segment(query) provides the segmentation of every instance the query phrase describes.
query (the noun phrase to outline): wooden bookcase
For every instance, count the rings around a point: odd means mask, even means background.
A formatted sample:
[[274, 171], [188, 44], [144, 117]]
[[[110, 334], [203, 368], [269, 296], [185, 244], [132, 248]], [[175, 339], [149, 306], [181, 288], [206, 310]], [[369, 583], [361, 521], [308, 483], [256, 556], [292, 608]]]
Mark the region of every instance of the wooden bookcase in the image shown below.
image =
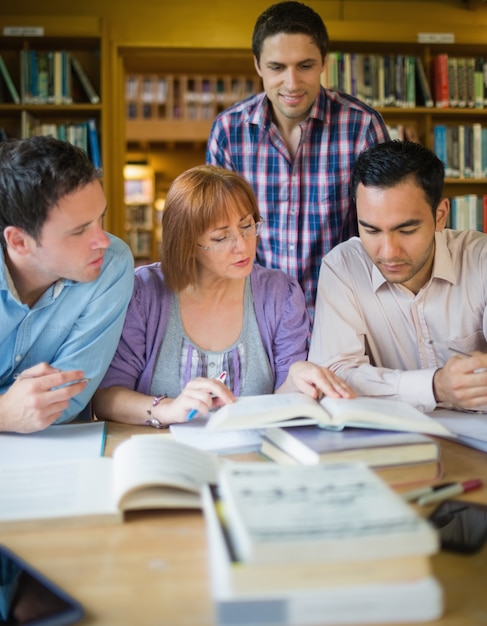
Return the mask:
[[[201, 87], [206, 79], [212, 87], [211, 99], [214, 115], [218, 112], [217, 104], [220, 94], [217, 84], [225, 76], [227, 81], [241, 77], [257, 79], [250, 50], [190, 49], [170, 49], [157, 45], [151, 46], [146, 44], [139, 46], [115, 46], [114, 56], [120, 70], [119, 96], [124, 103], [123, 114], [125, 137], [121, 136], [120, 150], [128, 159], [132, 154], [147, 159], [155, 169], [156, 180], [159, 172], [170, 184], [170, 179], [196, 162], [204, 162], [206, 142], [213, 118], [193, 113], [208, 93]], [[456, 27], [427, 24], [341, 21], [327, 23], [331, 44], [329, 50], [378, 55], [409, 55], [421, 58], [431, 86], [431, 59], [441, 52], [453, 57], [487, 57], [487, 33], [483, 27], [460, 25]], [[410, 108], [378, 107], [388, 126], [406, 126], [421, 143], [434, 150], [434, 128], [438, 123], [450, 126], [476, 124], [487, 126], [487, 108], [443, 108], [415, 106]], [[469, 194], [487, 195], [487, 178], [447, 178], [446, 193], [450, 196]], [[143, 81], [145, 77], [151, 85], [151, 94], [157, 93], [157, 81], [163, 80], [165, 102], [157, 102], [157, 96], [149, 103], [142, 103]], [[126, 101], [127, 79], [131, 79], [138, 87]], [[174, 112], [174, 85], [177, 85], [178, 103], [176, 116]], [[254, 86], [260, 88], [258, 81]]]
[[[109, 142], [105, 136], [108, 105], [111, 93], [106, 84], [107, 78], [108, 47], [105, 26], [101, 18], [88, 16], [23, 16], [0, 16], [0, 53], [20, 98], [20, 103], [13, 102], [10, 92], [1, 76], [2, 88], [0, 92], [0, 126], [5, 136], [18, 137], [33, 134], [59, 134], [65, 129], [74, 140], [74, 128], [78, 136], [87, 137], [89, 119], [95, 127], [101, 166], [103, 170], [103, 182], [106, 194], [110, 196], [112, 179], [110, 167]], [[21, 66], [21, 58], [26, 52], [44, 59], [52, 53], [67, 53], [68, 61], [63, 70], [63, 80], [69, 82], [63, 98], [58, 98], [55, 102], [42, 96], [29, 98], [26, 91], [31, 86], [22, 82], [27, 74]], [[77, 73], [72, 67], [69, 54], [77, 60], [98, 98], [91, 100]], [[106, 229], [111, 230], [111, 212], [106, 217]], [[87, 151], [91, 155], [91, 148], [88, 142]], [[49, 76], [54, 77], [54, 72], [49, 71]], [[34, 76], [32, 84], [39, 78]]]

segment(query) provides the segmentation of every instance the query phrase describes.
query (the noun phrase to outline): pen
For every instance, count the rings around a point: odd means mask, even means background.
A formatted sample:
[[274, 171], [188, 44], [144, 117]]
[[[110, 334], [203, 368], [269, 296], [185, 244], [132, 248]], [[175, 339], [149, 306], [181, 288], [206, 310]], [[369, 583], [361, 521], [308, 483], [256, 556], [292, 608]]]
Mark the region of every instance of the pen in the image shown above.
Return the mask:
[[[191, 421], [196, 416], [198, 412], [196, 409], [191, 409], [193, 410], [190, 410], [187, 417], [187, 421]], [[217, 379], [218, 380], [223, 383], [224, 383], [226, 379], [227, 373], [226, 371], [223, 371]]]
[[[448, 347], [449, 350], [458, 354], [462, 355], [466, 357], [471, 357], [472, 355], [468, 353], [462, 351], [458, 349], [452, 347]], [[478, 368], [473, 371], [474, 374], [487, 372], [487, 368]]]
[[479, 479], [471, 479], [473, 480], [468, 480], [461, 483], [455, 483], [438, 490], [433, 493], [422, 496], [418, 500], [418, 504], [422, 506], [431, 504], [459, 494], [468, 492], [474, 490], [483, 486], [483, 481]]
[[455, 485], [456, 483], [451, 482], [449, 483], [444, 483], [432, 486], [426, 486], [422, 487], [402, 493], [401, 496], [405, 501], [412, 501], [416, 500], [421, 497], [431, 494], [439, 490]]

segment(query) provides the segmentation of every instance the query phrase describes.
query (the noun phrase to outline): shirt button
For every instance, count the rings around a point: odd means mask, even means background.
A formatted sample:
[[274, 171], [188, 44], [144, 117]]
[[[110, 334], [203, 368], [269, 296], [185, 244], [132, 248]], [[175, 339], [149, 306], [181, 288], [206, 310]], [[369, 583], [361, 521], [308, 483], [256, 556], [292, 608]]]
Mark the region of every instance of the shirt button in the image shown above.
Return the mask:
[[17, 362], [20, 362], [22, 358], [22, 356], [21, 355], [17, 355], [15, 358], [16, 363]]
[[295, 245], [293, 244], [292, 243], [289, 247], [290, 250], [293, 251], [295, 250]]

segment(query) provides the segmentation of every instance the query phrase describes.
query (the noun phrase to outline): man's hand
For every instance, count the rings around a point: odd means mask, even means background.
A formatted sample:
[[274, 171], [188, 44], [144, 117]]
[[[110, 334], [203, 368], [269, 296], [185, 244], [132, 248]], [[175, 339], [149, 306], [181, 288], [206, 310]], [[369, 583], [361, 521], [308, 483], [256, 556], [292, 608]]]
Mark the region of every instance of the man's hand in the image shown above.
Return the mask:
[[[84, 372], [80, 370], [74, 370], [62, 372], [45, 363], [41, 363], [33, 367], [23, 371], [6, 393], [0, 396], [0, 431], [5, 431], [23, 433], [35, 432], [46, 428], [59, 418], [68, 406], [71, 398], [81, 392], [86, 386], [86, 380], [84, 380]], [[56, 388], [62, 385], [68, 386]]]
[[448, 360], [444, 367], [437, 370], [433, 379], [433, 389], [437, 403], [446, 403], [457, 409], [468, 410], [478, 410], [487, 407], [487, 354], [476, 352], [469, 357], [454, 357]]
[[306, 361], [297, 361], [291, 365], [286, 380], [276, 392], [281, 393], [298, 391], [318, 400], [324, 395], [336, 398], [354, 398], [356, 394], [349, 386], [349, 385], [330, 370], [313, 363]]

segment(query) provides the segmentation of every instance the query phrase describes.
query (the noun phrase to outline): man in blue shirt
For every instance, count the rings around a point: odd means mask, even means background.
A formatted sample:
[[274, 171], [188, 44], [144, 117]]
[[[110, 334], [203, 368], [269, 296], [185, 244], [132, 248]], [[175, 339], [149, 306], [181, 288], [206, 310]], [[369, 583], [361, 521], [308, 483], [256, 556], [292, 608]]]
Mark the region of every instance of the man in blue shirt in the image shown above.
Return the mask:
[[55, 422], [69, 422], [86, 409], [116, 350], [133, 285], [133, 258], [127, 245], [104, 231], [102, 223], [106, 208], [106, 200], [99, 178], [100, 174], [82, 150], [68, 143], [49, 137], [33, 137], [29, 139], [14, 139], [0, 142], [0, 241], [3, 252], [0, 267], [0, 431], [29, 432], [40, 430]]

